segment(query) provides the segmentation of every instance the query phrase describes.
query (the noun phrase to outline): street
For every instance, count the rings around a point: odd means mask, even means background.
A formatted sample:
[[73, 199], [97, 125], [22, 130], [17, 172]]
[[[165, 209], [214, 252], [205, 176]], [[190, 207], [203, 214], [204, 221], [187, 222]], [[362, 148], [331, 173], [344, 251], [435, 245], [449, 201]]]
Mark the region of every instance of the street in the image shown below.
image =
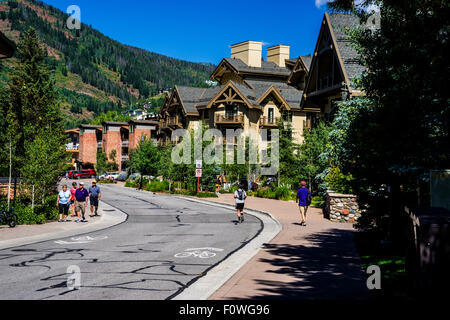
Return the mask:
[[[143, 192], [111, 185], [101, 185], [102, 200], [113, 207], [126, 213], [129, 218], [123, 223], [101, 231], [53, 241], [48, 241], [0, 251], [0, 299], [170, 299], [174, 297], [195, 280], [203, 275], [210, 269], [256, 236], [262, 229], [262, 222], [254, 216], [246, 215], [246, 221], [242, 224], [235, 224], [236, 217], [234, 211], [205, 204], [198, 203], [172, 196]], [[73, 265], [81, 271], [81, 289], [71, 290], [67, 288], [68, 270]], [[86, 216], [88, 220], [91, 212], [87, 211]]]

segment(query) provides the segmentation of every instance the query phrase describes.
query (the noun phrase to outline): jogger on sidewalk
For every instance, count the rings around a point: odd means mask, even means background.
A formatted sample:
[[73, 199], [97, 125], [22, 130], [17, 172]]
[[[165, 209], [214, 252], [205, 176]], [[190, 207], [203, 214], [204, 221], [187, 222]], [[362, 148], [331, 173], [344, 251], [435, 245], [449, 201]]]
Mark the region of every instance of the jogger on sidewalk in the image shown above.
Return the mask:
[[243, 187], [240, 183], [237, 191], [235, 191], [234, 197], [236, 200], [236, 207], [238, 220], [240, 223], [244, 222], [244, 215], [243, 211], [245, 203], [245, 199], [247, 198], [247, 194], [246, 193], [242, 188]]
[[306, 183], [307, 182], [303, 181], [301, 183], [302, 187], [298, 190], [296, 200], [299, 204], [299, 208], [302, 220], [301, 224], [299, 225], [303, 226], [306, 226], [306, 217], [308, 208], [311, 203], [311, 194], [310, 190], [306, 187]]

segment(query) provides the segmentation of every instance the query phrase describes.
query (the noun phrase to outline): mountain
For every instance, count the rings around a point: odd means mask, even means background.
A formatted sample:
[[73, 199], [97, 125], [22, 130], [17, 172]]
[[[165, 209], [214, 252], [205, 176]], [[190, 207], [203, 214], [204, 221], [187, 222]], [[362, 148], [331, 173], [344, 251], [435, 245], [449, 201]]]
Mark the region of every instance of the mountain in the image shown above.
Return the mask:
[[[213, 64], [194, 63], [176, 59], [119, 43], [87, 25], [82, 24], [81, 30], [69, 30], [65, 24], [69, 16], [58, 9], [39, 1], [31, 0], [0, 0], [0, 30], [18, 44], [21, 32], [32, 26], [36, 29], [47, 50], [47, 63], [54, 72], [57, 86], [60, 93], [64, 113], [67, 120], [66, 126], [71, 127], [91, 121], [97, 114], [111, 110], [123, 111], [131, 103], [157, 95], [161, 89], [172, 87], [176, 84], [183, 85], [198, 85], [208, 79], [214, 68]], [[4, 85], [8, 78], [8, 74], [15, 58], [0, 63], [0, 86]]]

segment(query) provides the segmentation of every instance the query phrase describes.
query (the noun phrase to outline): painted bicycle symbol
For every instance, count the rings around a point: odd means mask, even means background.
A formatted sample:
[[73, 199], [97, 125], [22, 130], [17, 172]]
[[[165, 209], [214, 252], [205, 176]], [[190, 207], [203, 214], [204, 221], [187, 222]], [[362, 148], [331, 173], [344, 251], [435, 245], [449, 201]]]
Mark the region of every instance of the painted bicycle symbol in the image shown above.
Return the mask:
[[187, 249], [183, 252], [173, 255], [177, 258], [181, 258], [196, 257], [201, 259], [205, 259], [214, 257], [216, 256], [216, 252], [220, 252], [224, 251], [224, 249], [216, 248], [189, 248], [191, 249]]
[[71, 238], [71, 241], [67, 241], [59, 240], [54, 242], [61, 245], [70, 244], [83, 244], [90, 243], [96, 241], [105, 240], [109, 238], [106, 236], [93, 237], [89, 236], [83, 236], [81, 237], [75, 237]]

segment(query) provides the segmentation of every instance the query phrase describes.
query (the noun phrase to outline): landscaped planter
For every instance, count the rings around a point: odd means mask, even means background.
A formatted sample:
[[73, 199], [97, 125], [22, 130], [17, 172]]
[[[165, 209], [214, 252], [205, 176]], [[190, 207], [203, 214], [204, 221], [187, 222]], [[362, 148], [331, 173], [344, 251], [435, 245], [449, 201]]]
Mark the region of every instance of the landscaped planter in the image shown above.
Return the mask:
[[343, 194], [331, 192], [327, 192], [325, 207], [325, 211], [329, 219], [334, 222], [351, 223], [355, 223], [359, 219], [361, 215], [361, 211], [358, 204], [357, 200], [357, 196], [349, 194]]

